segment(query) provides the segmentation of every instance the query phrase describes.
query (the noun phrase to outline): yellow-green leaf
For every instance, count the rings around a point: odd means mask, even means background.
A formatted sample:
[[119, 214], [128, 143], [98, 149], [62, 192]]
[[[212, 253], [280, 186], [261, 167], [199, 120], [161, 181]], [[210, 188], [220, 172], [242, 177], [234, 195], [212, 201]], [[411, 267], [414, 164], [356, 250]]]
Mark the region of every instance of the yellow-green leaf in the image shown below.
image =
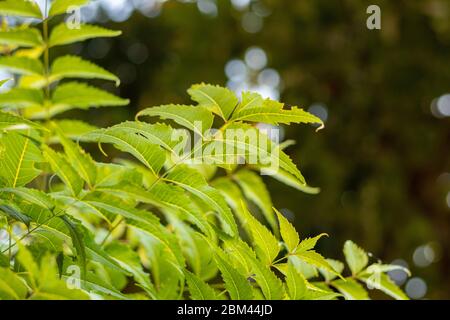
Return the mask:
[[51, 5], [49, 12], [49, 16], [55, 16], [61, 14], [69, 13], [69, 9], [74, 8], [79, 8], [85, 5], [90, 1], [88, 0], [54, 0]]
[[343, 249], [346, 260], [349, 267], [353, 275], [357, 274], [368, 265], [368, 256], [366, 252], [361, 248], [351, 241], [346, 241], [344, 245], [344, 249]]
[[42, 75], [44, 72], [44, 68], [42, 63], [37, 59], [33, 59], [25, 57], [5, 56], [0, 58], [0, 68], [16, 74], [23, 75]]
[[37, 29], [33, 28], [26, 29], [13, 29], [6, 31], [0, 31], [0, 44], [5, 45], [15, 46], [22, 47], [32, 47], [41, 46], [43, 43], [42, 35]]
[[192, 99], [198, 103], [198, 104], [207, 108], [224, 119], [224, 120], [228, 120], [233, 111], [236, 107], [238, 103], [238, 100], [234, 93], [230, 90], [222, 87], [204, 84], [198, 84], [192, 86], [188, 91]]
[[28, 18], [38, 18], [38, 19], [42, 18], [42, 14], [40, 10], [38, 5], [33, 1], [27, 0], [5, 0], [0, 2], [0, 15], [13, 16], [18, 16]]
[[50, 81], [52, 82], [66, 78], [98, 79], [108, 80], [116, 82], [116, 86], [120, 84], [120, 81], [118, 77], [104, 69], [94, 64], [79, 57], [75, 56], [62, 56], [64, 57], [57, 58], [52, 65], [51, 70]]
[[107, 37], [115, 37], [120, 35], [122, 31], [117, 31], [111, 30], [98, 26], [86, 24], [82, 24], [77, 28], [71, 28], [65, 23], [61, 23], [52, 30], [49, 41], [49, 46], [52, 47], [61, 45], [65, 45], [94, 38]]
[[299, 236], [295, 228], [278, 210], [274, 209], [278, 217], [278, 219], [280, 227], [280, 232], [283, 240], [289, 252], [294, 252], [298, 245], [300, 241], [300, 240]]
[[254, 217], [247, 209], [242, 203], [243, 211], [246, 215], [246, 222], [244, 227], [252, 238], [252, 241], [259, 259], [267, 266], [270, 266], [279, 253], [280, 247], [278, 241], [273, 234]]
[[29, 139], [27, 136], [31, 134], [31, 130], [29, 129], [23, 134], [12, 132], [8, 132], [4, 134], [0, 140], [0, 181], [3, 181], [5, 187], [16, 187], [23, 186], [35, 179], [39, 175], [41, 171], [36, 168], [35, 164], [42, 161], [42, 158], [40, 150], [33, 140]]

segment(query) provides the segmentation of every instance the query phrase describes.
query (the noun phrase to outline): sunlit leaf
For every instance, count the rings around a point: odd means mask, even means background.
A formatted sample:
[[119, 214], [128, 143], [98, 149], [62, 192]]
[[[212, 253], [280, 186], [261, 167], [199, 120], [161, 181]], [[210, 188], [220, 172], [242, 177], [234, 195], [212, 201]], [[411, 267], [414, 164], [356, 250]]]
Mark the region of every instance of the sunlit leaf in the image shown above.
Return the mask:
[[27, 0], [5, 0], [0, 2], [0, 15], [13, 16], [17, 16], [29, 18], [42, 18], [42, 14], [38, 6], [35, 2]]
[[77, 28], [70, 28], [66, 23], [62, 23], [54, 28], [50, 36], [49, 43], [50, 47], [69, 44], [90, 39], [94, 38], [105, 37], [116, 37], [122, 33], [119, 31], [115, 31], [94, 25], [82, 24]]

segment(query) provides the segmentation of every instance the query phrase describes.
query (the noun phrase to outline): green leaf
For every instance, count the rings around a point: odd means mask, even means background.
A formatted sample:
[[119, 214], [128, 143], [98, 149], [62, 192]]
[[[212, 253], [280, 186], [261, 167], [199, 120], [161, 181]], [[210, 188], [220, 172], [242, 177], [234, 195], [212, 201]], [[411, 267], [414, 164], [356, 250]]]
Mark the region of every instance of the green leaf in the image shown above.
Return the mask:
[[296, 230], [294, 226], [285, 218], [283, 214], [278, 211], [279, 210], [274, 209], [278, 217], [278, 219], [280, 227], [280, 232], [283, 240], [289, 252], [294, 252], [299, 244], [300, 240], [299, 235]]
[[56, 59], [51, 68], [50, 82], [57, 81], [66, 78], [98, 79], [108, 80], [116, 82], [116, 86], [120, 84], [120, 81], [118, 77], [104, 69], [88, 61], [84, 60], [79, 57], [75, 56], [64, 56]]
[[40, 10], [38, 5], [33, 1], [25, 0], [5, 0], [0, 2], [0, 15], [11, 16], [18, 16], [28, 18], [35, 18], [40, 19], [42, 18], [42, 14]]
[[55, 207], [55, 205], [51, 197], [44, 192], [36, 189], [27, 188], [23, 187], [16, 187], [14, 188], [0, 188], [0, 193], [4, 193], [13, 194], [29, 202], [46, 209], [51, 210]]
[[17, 87], [19, 88], [30, 89], [43, 89], [46, 87], [47, 83], [47, 78], [43, 75], [36, 74], [33, 74], [29, 75], [22, 75], [18, 81]]
[[52, 194], [52, 198], [56, 200], [60, 206], [62, 205], [67, 206], [68, 210], [74, 209], [78, 211], [81, 215], [89, 214], [90, 217], [94, 215], [103, 219], [107, 222], [109, 226], [111, 226], [116, 216], [115, 214], [110, 214], [104, 210], [95, 207], [94, 204], [88, 201], [87, 200], [91, 194], [88, 194], [81, 199], [78, 199], [71, 196], [65, 195], [60, 193], [58, 194]]
[[84, 183], [78, 173], [71, 165], [67, 159], [61, 154], [56, 152], [50, 148], [46, 146], [43, 147], [44, 152], [44, 156], [46, 160], [50, 165], [52, 169], [64, 183], [66, 187], [70, 190], [71, 194], [76, 197], [80, 193], [83, 188]]
[[148, 223], [154, 226], [160, 226], [159, 219], [155, 215], [148, 211], [136, 209], [132, 207], [119, 202], [115, 199], [109, 196], [105, 196], [101, 197], [95, 194], [88, 196], [83, 198], [83, 202], [89, 205], [102, 211], [106, 211], [113, 214], [114, 216], [118, 215], [122, 217], [132, 219], [139, 222]]
[[216, 136], [214, 140], [207, 145], [207, 148], [218, 151], [214, 154], [210, 151], [203, 150], [202, 157], [206, 159], [208, 155], [212, 156], [216, 164], [220, 164], [221, 161], [226, 164], [236, 164], [236, 158], [243, 158], [247, 164], [254, 165], [258, 165], [265, 169], [267, 174], [275, 174], [280, 168], [290, 173], [296, 177], [300, 183], [305, 183], [304, 178], [296, 166], [286, 153], [279, 149], [279, 146], [272, 141], [264, 134], [257, 129], [247, 124], [232, 124], [221, 135]]
[[40, 263], [39, 278], [39, 284], [35, 291], [32, 294], [29, 299], [34, 300], [84, 300], [89, 298], [87, 294], [79, 289], [69, 288], [65, 279], [60, 279], [58, 275], [56, 259], [49, 254], [45, 254], [42, 258]]
[[[83, 279], [82, 286], [85, 290], [99, 294], [107, 299], [110, 298], [125, 300], [131, 300], [130, 298], [123, 294], [118, 290], [111, 285], [107, 283], [102, 279], [98, 276], [91, 272], [88, 272], [86, 279]], [[63, 276], [64, 281], [68, 279], [67, 276]]]
[[[84, 135], [93, 131], [98, 130], [98, 127], [92, 125], [82, 121], [78, 120], [68, 120], [62, 119], [64, 120], [53, 120], [48, 126], [49, 129], [55, 131], [54, 128], [56, 127], [63, 128], [65, 136], [69, 139], [74, 140], [78, 142], [87, 142], [87, 139], [84, 138]], [[49, 143], [60, 143], [60, 138], [57, 134], [53, 133], [49, 140]]]
[[[72, 241], [69, 230], [61, 219], [57, 219], [58, 216], [68, 208], [58, 208], [56, 213], [53, 212], [32, 204], [21, 204], [21, 209], [30, 219], [31, 217], [33, 223], [39, 225], [40, 229], [50, 232], [56, 238], [66, 242]], [[88, 259], [102, 264], [110, 268], [119, 272], [123, 272], [123, 269], [108, 255], [93, 241], [87, 230], [83, 230], [84, 237], [84, 241], [86, 253]], [[80, 224], [78, 228], [83, 228]]]
[[181, 187], [199, 198], [207, 204], [208, 206], [219, 214], [218, 216], [222, 223], [224, 229], [228, 234], [233, 235], [237, 234], [237, 226], [231, 211], [222, 195], [221, 195], [219, 191], [209, 186], [203, 176], [197, 171], [184, 165], [180, 165], [170, 171], [165, 180]]
[[354, 243], [351, 241], [346, 241], [344, 245], [343, 251], [348, 265], [353, 275], [356, 275], [367, 266], [368, 262], [368, 256], [366, 252]]
[[208, 236], [212, 236], [211, 226], [210, 226], [206, 217], [185, 193], [182, 188], [159, 182], [154, 185], [146, 194], [147, 198], [138, 198], [144, 202], [144, 203], [148, 201], [162, 208], [178, 211], [201, 230]]
[[[128, 134], [136, 134], [144, 136], [148, 141], [148, 142], [159, 146], [171, 153], [171, 155], [175, 158], [179, 156], [179, 152], [176, 148], [180, 142], [177, 138], [174, 138], [174, 134], [176, 130], [165, 124], [150, 124], [142, 122], [136, 122], [127, 121], [107, 129], [114, 132], [122, 132]], [[178, 137], [178, 133], [181, 133], [179, 129], [177, 132], [177, 137]], [[180, 137], [184, 139], [184, 135]]]
[[22, 47], [35, 47], [43, 45], [43, 41], [41, 33], [37, 29], [33, 28], [26, 29], [14, 29], [7, 31], [0, 31], [0, 44], [5, 45], [15, 46]]
[[54, 93], [52, 98], [53, 108], [60, 112], [75, 108], [86, 109], [90, 107], [121, 106], [124, 106], [128, 104], [129, 100], [120, 98], [108, 92], [87, 85], [82, 83], [72, 82], [58, 86]]
[[246, 198], [250, 200], [258, 206], [274, 231], [277, 230], [277, 226], [275, 216], [272, 209], [273, 205], [270, 195], [261, 177], [257, 174], [251, 171], [247, 170], [240, 170], [233, 176], [242, 189]]
[[79, 226], [79, 222], [74, 220], [74, 219], [67, 215], [58, 216], [64, 223], [66, 227], [69, 231], [72, 241], [73, 246], [75, 247], [78, 259], [82, 269], [82, 277], [85, 278], [86, 274], [86, 266], [87, 260], [84, 241], [84, 236]]
[[17, 130], [22, 130], [26, 129], [33, 128], [41, 130], [48, 131], [48, 130], [36, 122], [30, 121], [14, 114], [6, 112], [1, 112], [0, 110], [0, 130], [10, 131]]
[[28, 108], [32, 107], [41, 106], [44, 102], [44, 94], [42, 90], [30, 89], [18, 88], [14, 88], [4, 93], [0, 93], [0, 108], [6, 107], [13, 108]]
[[216, 278], [218, 269], [214, 260], [212, 248], [208, 245], [208, 241], [204, 239], [202, 234], [195, 230], [180, 219], [170, 215], [170, 223], [174, 228], [176, 237], [179, 242], [185, 256], [187, 263], [194, 274], [199, 278], [205, 281]]
[[111, 163], [96, 163], [97, 169], [97, 179], [95, 185], [98, 188], [115, 186], [123, 183], [142, 184], [142, 177], [135, 168], [123, 165]]
[[244, 211], [246, 215], [246, 223], [243, 225], [251, 237], [258, 257], [266, 266], [270, 266], [280, 251], [280, 247], [278, 241], [273, 234], [254, 217], [242, 204]]
[[0, 214], [2, 211], [4, 216], [5, 215], [8, 217], [21, 222], [27, 226], [28, 228], [32, 220], [28, 217], [28, 216], [19, 211], [21, 210], [15, 206], [11, 204], [1, 204], [5, 202], [1, 200], [0, 201]]
[[197, 276], [189, 271], [185, 270], [185, 274], [186, 280], [189, 290], [191, 299], [194, 300], [217, 300], [216, 294], [212, 288], [205, 282]]
[[[336, 260], [330, 259], [326, 259], [327, 261], [337, 273], [342, 274], [342, 273], [344, 269], [344, 264], [341, 262]], [[330, 282], [336, 278], [337, 277], [336, 273], [333, 273], [329, 272], [329, 270], [321, 268], [319, 270], [320, 272], [323, 276], [326, 282]]]
[[[304, 181], [298, 179], [293, 175], [286, 171], [282, 169], [279, 169], [271, 174], [271, 177], [287, 185], [305, 193], [310, 194], [317, 194], [321, 191], [319, 190], [321, 189], [308, 186]], [[261, 169], [261, 167], [258, 168]]]
[[252, 300], [253, 296], [252, 288], [247, 279], [235, 269], [224, 259], [218, 254], [215, 255], [215, 260], [222, 275], [226, 288], [231, 299], [236, 300]]
[[293, 106], [291, 109], [283, 109], [284, 104], [270, 99], [263, 100], [262, 106], [248, 107], [242, 109], [233, 116], [232, 121], [238, 121], [259, 122], [277, 125], [279, 124], [304, 123], [315, 123], [323, 126], [323, 123], [321, 119], [303, 110]]
[[384, 273], [396, 270], [400, 270], [404, 272], [409, 276], [411, 276], [411, 275], [410, 271], [406, 268], [402, 266], [398, 265], [389, 265], [377, 263], [375, 263], [370, 265], [370, 266], [366, 268], [365, 272], [370, 273]]
[[113, 126], [112, 128], [99, 130], [87, 134], [84, 137], [92, 141], [96, 141], [100, 143], [110, 143], [120, 150], [131, 154], [148, 168], [154, 176], [157, 176], [159, 172], [162, 168], [165, 162], [166, 158], [165, 152], [158, 146], [149, 142], [146, 138], [134, 133], [129, 133], [123, 130], [116, 130]]
[[115, 37], [120, 35], [122, 31], [115, 31], [111, 30], [101, 27], [93, 25], [81, 24], [79, 28], [72, 29], [65, 23], [61, 23], [52, 30], [49, 41], [49, 46], [52, 47], [61, 45], [65, 45], [86, 40], [88, 39], [104, 37]]
[[56, 16], [56, 15], [69, 13], [68, 10], [72, 7], [81, 7], [85, 5], [90, 1], [88, 0], [54, 0], [51, 5], [49, 12], [49, 16]]
[[192, 86], [188, 91], [188, 92], [192, 99], [202, 106], [205, 107], [225, 120], [228, 120], [233, 111], [236, 107], [238, 103], [238, 100], [234, 93], [230, 90], [222, 87], [204, 84], [198, 84]]
[[96, 188], [99, 190], [114, 194], [121, 196], [127, 196], [131, 197], [137, 201], [142, 203], [155, 205], [160, 208], [165, 209], [171, 212], [175, 211], [180, 213], [182, 217], [188, 220], [195, 225], [207, 235], [212, 236], [211, 228], [206, 218], [199, 209], [195, 206], [190, 198], [186, 194], [182, 188], [161, 182], [156, 182], [148, 191], [132, 185], [128, 185], [124, 187], [111, 187]]
[[177, 239], [163, 227], [150, 222], [145, 222], [142, 218], [138, 220], [131, 218], [127, 218], [126, 221], [128, 225], [132, 227], [132, 229], [136, 229], [144, 232], [148, 235], [155, 239], [159, 242], [165, 247], [164, 252], [167, 258], [167, 253], [173, 258], [176, 263], [174, 267], [178, 270], [185, 265], [185, 261], [179, 244]]
[[88, 185], [91, 187], [95, 185], [96, 179], [97, 170], [94, 162], [91, 156], [84, 151], [79, 145], [66, 138], [64, 135], [62, 128], [56, 128], [59, 133], [59, 138], [61, 143], [63, 147], [68, 160], [74, 168]]
[[346, 300], [366, 300], [370, 299], [367, 292], [362, 285], [361, 285], [355, 280], [351, 278], [347, 278], [344, 280], [340, 279], [332, 282], [331, 285], [336, 288], [339, 292], [343, 294]]
[[254, 275], [254, 267], [252, 263], [256, 258], [256, 254], [250, 246], [244, 241], [239, 238], [233, 238], [228, 236], [227, 238], [221, 237], [224, 243], [223, 247], [223, 251], [226, 252], [227, 256], [226, 260], [230, 262], [231, 265], [241, 272], [240, 273], [250, 277]]
[[293, 300], [299, 300], [303, 298], [307, 290], [306, 280], [300, 272], [298, 272], [296, 268], [290, 263], [288, 263], [288, 267], [286, 273], [286, 283], [288, 291], [289, 297]]
[[251, 260], [252, 269], [255, 275], [254, 278], [264, 295], [267, 300], [280, 300], [284, 297], [285, 293], [283, 287], [282, 281], [265, 265], [259, 261], [250, 257], [247, 258]]
[[224, 249], [236, 269], [249, 278], [255, 281], [261, 289], [264, 299], [273, 300], [279, 300], [283, 298], [285, 294], [282, 282], [271, 270], [267, 265], [257, 259], [255, 253], [247, 244], [247, 243], [239, 239], [229, 237], [225, 239], [223, 237], [224, 245]]
[[146, 116], [157, 116], [164, 120], [168, 119], [172, 120], [182, 126], [187, 128], [196, 133], [202, 135], [211, 128], [214, 118], [209, 110], [202, 106], [197, 106], [177, 105], [171, 104], [173, 105], [166, 105], [144, 109], [137, 114], [137, 117]]
[[358, 275], [358, 279], [363, 281], [371, 288], [377, 289], [398, 300], [408, 300], [408, 298], [405, 294], [389, 277], [389, 276], [383, 273], [376, 273], [372, 274], [364, 273], [365, 274]]
[[8, 267], [10, 266], [10, 262], [9, 257], [8, 257], [4, 254], [0, 252], [0, 267]]
[[8, 268], [0, 268], [0, 274], [2, 275], [0, 278], [0, 300], [24, 300], [26, 297], [28, 292], [28, 288], [22, 279]]
[[242, 97], [241, 102], [237, 108], [236, 111], [237, 113], [246, 109], [252, 109], [257, 107], [261, 107], [264, 101], [260, 94], [253, 92], [246, 91], [242, 92]]
[[306, 251], [313, 249], [316, 245], [319, 239], [320, 239], [325, 236], [329, 236], [327, 234], [323, 233], [319, 235], [311, 238], [307, 238], [301, 241], [297, 248], [295, 252], [298, 253]]
[[5, 57], [0, 57], [0, 68], [16, 74], [23, 75], [41, 75], [44, 73], [44, 69], [43, 65], [40, 60], [36, 59], [32, 59], [27, 57], [3, 56]]
[[322, 268], [341, 277], [341, 276], [330, 264], [323, 256], [313, 250], [308, 250], [310, 251], [303, 251], [296, 253], [296, 256], [305, 262], [317, 268]]
[[343, 297], [342, 296], [341, 294], [331, 290], [325, 285], [321, 285], [320, 287], [316, 286], [314, 286], [307, 291], [303, 299], [306, 300], [335, 300], [339, 297]]
[[35, 289], [38, 287], [39, 281], [40, 276], [39, 267], [31, 253], [25, 246], [19, 243], [19, 249], [17, 255], [17, 260], [24, 269], [29, 280], [31, 287]]
[[139, 255], [130, 246], [116, 242], [114, 242], [106, 248], [107, 253], [111, 255], [123, 268], [132, 274], [135, 280], [153, 299], [157, 298], [156, 290], [150, 280], [150, 275], [144, 271], [143, 267], [140, 260]]
[[233, 210], [241, 223], [245, 222], [246, 216], [244, 212], [243, 213], [243, 208], [241, 204], [243, 197], [242, 193], [238, 186], [231, 180], [225, 177], [221, 177], [212, 181], [211, 184], [213, 187], [220, 191], [223, 196], [228, 204]]
[[[38, 146], [35, 145], [34, 141], [23, 135], [15, 132], [6, 132], [0, 140], [0, 180], [3, 180], [5, 187], [11, 187], [13, 188], [25, 185], [35, 179], [41, 172], [40, 170], [36, 169], [35, 164], [42, 161], [41, 153]], [[25, 134], [29, 135], [32, 131], [28, 130]]]

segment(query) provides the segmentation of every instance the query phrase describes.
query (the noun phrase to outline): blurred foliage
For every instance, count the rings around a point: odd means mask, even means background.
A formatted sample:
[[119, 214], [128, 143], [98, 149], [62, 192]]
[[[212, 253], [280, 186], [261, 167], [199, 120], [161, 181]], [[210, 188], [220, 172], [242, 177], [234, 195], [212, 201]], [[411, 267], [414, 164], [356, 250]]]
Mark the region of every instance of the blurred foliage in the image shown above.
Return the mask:
[[[449, 178], [437, 179], [450, 169], [450, 118], [437, 119], [430, 113], [430, 104], [436, 97], [449, 92], [450, 76], [450, 3], [445, 0], [362, 1], [358, 0], [315, 0], [289, 1], [269, 0], [256, 3], [271, 14], [264, 18], [262, 31], [248, 34], [242, 27], [242, 18], [252, 9], [236, 10], [228, 0], [218, 0], [218, 15], [213, 17], [200, 13], [195, 3], [166, 2], [158, 17], [150, 18], [137, 12], [124, 23], [106, 23], [111, 27], [123, 30], [124, 36], [116, 40], [94, 40], [86, 46], [75, 48], [76, 52], [100, 63], [108, 69], [119, 74], [123, 82], [120, 94], [133, 102], [128, 110], [94, 111], [84, 116], [104, 126], [131, 117], [140, 109], [170, 101], [183, 103], [189, 101], [183, 90], [190, 84], [203, 81], [226, 84], [224, 67], [230, 59], [242, 57], [249, 46], [259, 46], [268, 53], [270, 67], [278, 70], [283, 81], [282, 100], [292, 104], [307, 107], [314, 103], [326, 104], [329, 114], [326, 129], [317, 135], [304, 128], [289, 128], [286, 135], [300, 142], [288, 150], [296, 162], [300, 160], [309, 183], [322, 189], [319, 195], [309, 196], [269, 181], [276, 206], [298, 213], [294, 221], [305, 237], [319, 231], [334, 234], [335, 240], [327, 243], [336, 246], [323, 248], [329, 255], [339, 258], [340, 245], [346, 238], [352, 238], [384, 260], [404, 259], [409, 263], [413, 274], [425, 279], [429, 287], [427, 298], [450, 298], [450, 210], [444, 200], [450, 188]], [[426, 268], [413, 267], [412, 255], [416, 247], [434, 241], [437, 262]], [[382, 31], [366, 29], [366, 9], [369, 4], [378, 4], [382, 11]], [[133, 53], [137, 45], [145, 48], [149, 56], [141, 61]], [[314, 154], [319, 161], [309, 157], [302, 158], [304, 154]]]

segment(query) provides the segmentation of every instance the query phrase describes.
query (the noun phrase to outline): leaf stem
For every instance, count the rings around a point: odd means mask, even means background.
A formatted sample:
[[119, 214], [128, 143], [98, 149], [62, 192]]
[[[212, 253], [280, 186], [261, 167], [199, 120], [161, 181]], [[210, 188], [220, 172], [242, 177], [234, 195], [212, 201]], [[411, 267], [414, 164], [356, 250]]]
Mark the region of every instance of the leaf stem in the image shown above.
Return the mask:
[[285, 259], [286, 259], [291, 255], [287, 254], [289, 255], [284, 256], [273, 262], [272, 262], [271, 266], [273, 266], [278, 263], [284, 260]]
[[45, 95], [46, 99], [45, 103], [46, 113], [46, 118], [47, 122], [50, 117], [49, 112], [50, 91], [49, 72], [49, 33], [48, 22], [49, 18], [47, 14], [48, 2], [48, 0], [46, 0], [45, 3], [45, 17], [43, 21], [43, 37], [45, 49], [44, 50], [44, 68], [46, 84], [45, 87]]
[[8, 251], [11, 255], [11, 249], [14, 247], [21, 241], [27, 237], [35, 231], [44, 225], [52, 220], [52, 219], [57, 216], [52, 216], [41, 224], [38, 224], [37, 226], [30, 230], [16, 241], [12, 244], [11, 241], [11, 235], [10, 238], [10, 243], [8, 248], [1, 252], [4, 253]]
[[[45, 96], [44, 106], [45, 110], [45, 119], [47, 126], [50, 118], [50, 112], [49, 108], [50, 100], [50, 86], [49, 75], [50, 71], [49, 62], [50, 61], [49, 56], [49, 31], [48, 22], [49, 18], [47, 14], [48, 10], [48, 0], [45, 0], [44, 14], [43, 21], [43, 33], [44, 47], [45, 45], [44, 52], [44, 70], [45, 86], [44, 90]], [[43, 190], [47, 190], [47, 178], [45, 174], [42, 177], [42, 182]], [[49, 131], [44, 134], [44, 144], [47, 144], [50, 137]]]
[[111, 228], [110, 229], [105, 237], [100, 244], [100, 245], [102, 248], [105, 244], [107, 240], [111, 235], [112, 233], [124, 220], [122, 217], [115, 225]]
[[12, 224], [10, 223], [8, 223], [8, 232], [9, 236], [8, 247], [8, 257], [10, 262], [11, 262], [12, 254]]

